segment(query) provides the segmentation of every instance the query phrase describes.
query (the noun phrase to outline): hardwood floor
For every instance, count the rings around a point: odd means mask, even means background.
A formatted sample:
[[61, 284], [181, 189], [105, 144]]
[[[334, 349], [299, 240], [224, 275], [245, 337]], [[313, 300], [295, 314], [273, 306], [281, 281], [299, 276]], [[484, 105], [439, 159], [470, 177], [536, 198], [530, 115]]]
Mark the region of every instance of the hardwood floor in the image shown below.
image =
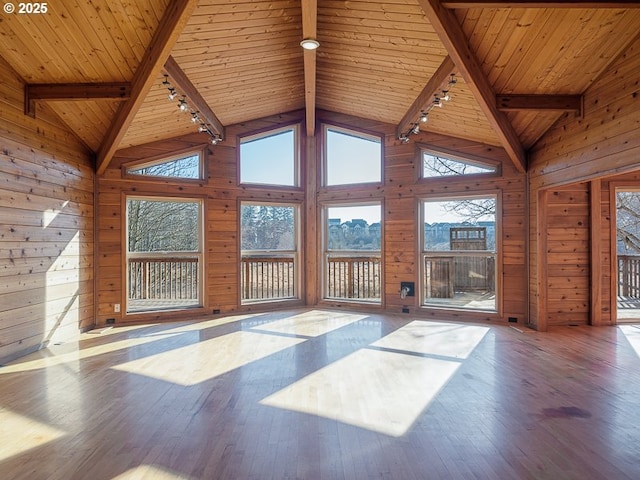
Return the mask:
[[0, 473], [2, 479], [426, 479], [640, 479], [640, 328], [629, 324], [619, 328], [559, 327], [544, 333], [487, 324], [461, 324], [415, 320], [409, 315], [398, 317], [317, 310], [297, 310], [213, 319], [205, 322], [124, 327], [83, 335], [79, 344], [56, 345], [0, 368]]

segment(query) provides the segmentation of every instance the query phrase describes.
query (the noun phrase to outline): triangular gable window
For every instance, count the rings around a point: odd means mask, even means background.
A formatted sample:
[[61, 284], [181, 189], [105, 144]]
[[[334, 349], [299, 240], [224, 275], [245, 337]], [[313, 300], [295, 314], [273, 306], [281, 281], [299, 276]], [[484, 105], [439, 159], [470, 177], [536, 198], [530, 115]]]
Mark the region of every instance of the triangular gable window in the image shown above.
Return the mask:
[[200, 157], [200, 153], [190, 153], [184, 155], [136, 165], [126, 169], [126, 174], [155, 177], [164, 177], [186, 179], [198, 179], [202, 178]]
[[428, 151], [422, 151], [422, 178], [433, 178], [449, 176], [456, 176], [480, 174], [498, 174], [498, 166], [475, 161], [469, 161], [451, 157]]

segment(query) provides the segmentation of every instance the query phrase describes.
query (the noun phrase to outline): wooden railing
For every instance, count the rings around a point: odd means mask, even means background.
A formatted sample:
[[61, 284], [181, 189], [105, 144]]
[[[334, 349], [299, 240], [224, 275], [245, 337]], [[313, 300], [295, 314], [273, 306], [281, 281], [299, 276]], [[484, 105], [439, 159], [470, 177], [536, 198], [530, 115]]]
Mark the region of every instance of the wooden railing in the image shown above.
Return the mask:
[[633, 298], [640, 298], [640, 256], [630, 255], [618, 255], [618, 295], [622, 297]]
[[372, 301], [381, 301], [381, 260], [379, 256], [327, 255], [327, 288], [326, 297], [333, 299], [354, 299]]
[[282, 299], [296, 298], [295, 254], [274, 256], [258, 255], [243, 255], [241, 261], [242, 301], [260, 301]]
[[456, 251], [456, 255], [424, 255], [424, 272], [425, 298], [453, 298], [455, 292], [483, 291], [493, 291], [495, 287], [495, 260], [493, 252], [478, 254], [477, 252], [460, 255]]
[[158, 300], [162, 301], [179, 300], [190, 300], [197, 301], [199, 297], [199, 257], [145, 257], [129, 258], [128, 275], [129, 300]]

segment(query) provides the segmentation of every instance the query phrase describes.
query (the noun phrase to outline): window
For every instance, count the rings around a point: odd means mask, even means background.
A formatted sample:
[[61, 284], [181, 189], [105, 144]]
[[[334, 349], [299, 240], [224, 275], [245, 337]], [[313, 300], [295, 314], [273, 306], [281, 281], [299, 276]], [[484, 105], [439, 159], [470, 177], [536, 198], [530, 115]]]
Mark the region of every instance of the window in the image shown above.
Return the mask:
[[126, 173], [130, 175], [136, 175], [154, 177], [164, 177], [184, 179], [199, 179], [203, 178], [200, 159], [201, 155], [199, 152], [192, 152], [187, 154], [140, 164], [126, 168]]
[[241, 242], [241, 277], [242, 303], [248, 303], [298, 298], [298, 247], [298, 206], [290, 204], [275, 204], [252, 202], [242, 202], [240, 234]]
[[497, 307], [496, 294], [496, 218], [497, 200], [496, 196], [484, 196], [422, 201], [423, 230], [422, 277], [422, 297], [423, 305], [441, 307], [496, 311]]
[[198, 200], [131, 197], [126, 199], [127, 263], [127, 312], [135, 312], [194, 307], [201, 306], [202, 246], [202, 202]]
[[494, 174], [498, 172], [498, 167], [495, 165], [490, 165], [475, 161], [457, 159], [427, 150], [422, 150], [422, 178], [435, 178], [439, 177], [468, 175], [486, 173]]
[[298, 130], [296, 126], [263, 134], [252, 136], [241, 139], [240, 144], [240, 183], [285, 186], [299, 186], [298, 161], [298, 149], [297, 144]]
[[335, 127], [325, 127], [325, 185], [330, 186], [369, 183], [380, 183], [382, 179], [382, 148], [380, 138]]
[[376, 302], [381, 302], [381, 203], [371, 204], [348, 204], [327, 206], [324, 210], [325, 222], [324, 236], [325, 240], [324, 283], [325, 298], [342, 300]]

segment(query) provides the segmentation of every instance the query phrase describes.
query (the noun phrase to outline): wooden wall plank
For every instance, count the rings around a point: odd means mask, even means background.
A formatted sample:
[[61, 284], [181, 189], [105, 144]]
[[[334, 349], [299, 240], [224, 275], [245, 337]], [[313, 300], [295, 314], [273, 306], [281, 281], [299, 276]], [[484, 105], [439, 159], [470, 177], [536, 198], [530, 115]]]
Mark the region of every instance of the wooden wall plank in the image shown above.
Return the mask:
[[46, 108], [41, 109], [36, 120], [23, 114], [22, 92], [25, 85], [0, 57], [0, 82], [3, 86], [3, 93], [0, 97], [0, 140], [2, 144], [0, 155], [0, 364], [41, 347], [52, 341], [67, 341], [76, 338], [81, 330], [91, 327], [94, 321], [94, 295], [93, 168], [85, 146], [70, 132], [61, 127], [58, 117]]

